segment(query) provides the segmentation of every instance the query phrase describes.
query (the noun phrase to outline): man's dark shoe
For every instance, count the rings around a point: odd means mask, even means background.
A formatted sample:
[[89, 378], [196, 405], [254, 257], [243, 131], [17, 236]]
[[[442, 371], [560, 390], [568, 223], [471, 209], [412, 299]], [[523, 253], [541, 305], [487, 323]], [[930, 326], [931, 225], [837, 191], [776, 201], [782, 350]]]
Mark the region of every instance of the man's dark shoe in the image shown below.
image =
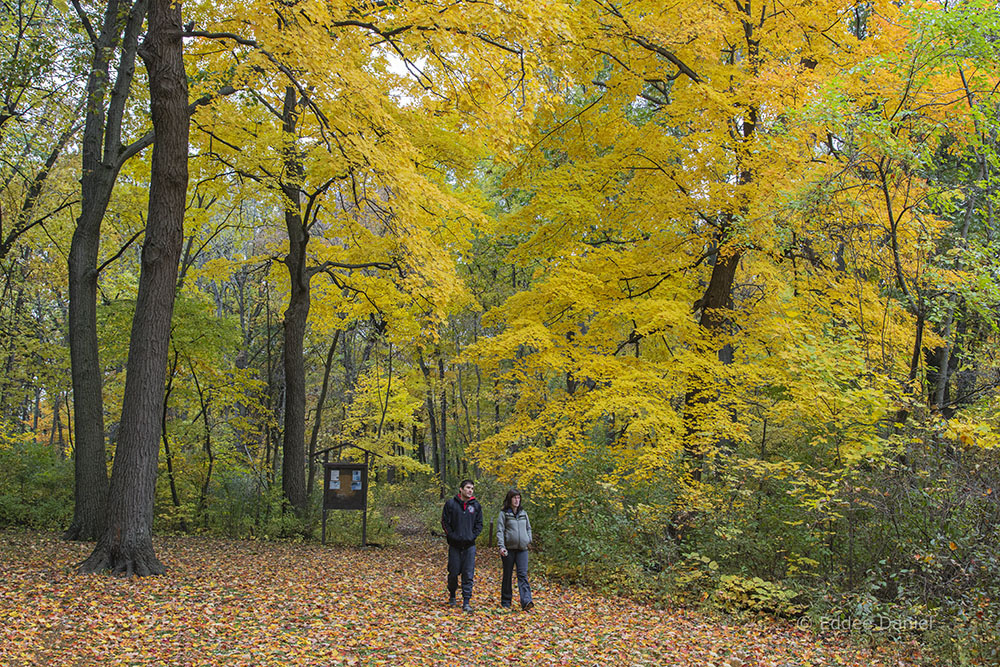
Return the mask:
[[472, 612], [473, 610], [469, 602], [465, 601], [462, 606], [462, 610], [466, 612]]
[[457, 601], [455, 596], [451, 596], [448, 602], [448, 606], [452, 607], [457, 606]]
[[501, 603], [502, 608], [506, 609], [510, 609], [511, 608], [511, 604], [509, 603]]
[[534, 606], [533, 602], [531, 601], [530, 601], [525, 604], [521, 606], [523, 611], [527, 611], [531, 610]]

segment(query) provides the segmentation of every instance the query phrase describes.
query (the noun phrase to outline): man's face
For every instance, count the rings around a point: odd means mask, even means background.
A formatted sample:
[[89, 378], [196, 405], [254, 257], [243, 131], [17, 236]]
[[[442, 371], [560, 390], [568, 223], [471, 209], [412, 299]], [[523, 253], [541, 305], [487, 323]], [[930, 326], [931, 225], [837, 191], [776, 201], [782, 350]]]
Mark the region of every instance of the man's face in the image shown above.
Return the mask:
[[460, 494], [463, 499], [467, 500], [473, 497], [474, 485], [470, 483], [460, 487]]

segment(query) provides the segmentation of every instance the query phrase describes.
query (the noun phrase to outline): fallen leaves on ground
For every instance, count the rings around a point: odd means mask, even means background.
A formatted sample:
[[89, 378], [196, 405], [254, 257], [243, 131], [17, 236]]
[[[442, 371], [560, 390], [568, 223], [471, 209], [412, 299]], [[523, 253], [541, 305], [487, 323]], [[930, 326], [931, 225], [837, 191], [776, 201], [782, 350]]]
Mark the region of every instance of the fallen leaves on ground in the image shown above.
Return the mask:
[[499, 560], [493, 550], [479, 552], [472, 614], [447, 606], [444, 581], [445, 545], [440, 541], [419, 538], [402, 547], [366, 549], [184, 537], [157, 538], [157, 555], [168, 568], [167, 576], [133, 579], [74, 574], [74, 566], [90, 554], [92, 544], [66, 543], [51, 535], [0, 532], [0, 665], [70, 666], [113, 665], [215, 666], [220, 665], [303, 665], [326, 667], [345, 665], [409, 665], [488, 666], [509, 664], [586, 666], [803, 667], [825, 665], [912, 666], [896, 647], [866, 649], [812, 636], [789, 625], [760, 622], [726, 624], [687, 610], [659, 610], [635, 601], [600, 595], [533, 576], [536, 607], [529, 613], [499, 609]]

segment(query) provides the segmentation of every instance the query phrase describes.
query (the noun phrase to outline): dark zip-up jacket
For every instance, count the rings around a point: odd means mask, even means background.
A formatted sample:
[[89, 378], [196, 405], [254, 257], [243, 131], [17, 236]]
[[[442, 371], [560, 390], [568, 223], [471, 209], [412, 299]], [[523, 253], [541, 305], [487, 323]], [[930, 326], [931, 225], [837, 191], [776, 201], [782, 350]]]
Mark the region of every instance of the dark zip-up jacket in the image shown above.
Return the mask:
[[481, 506], [474, 497], [465, 502], [457, 495], [447, 501], [443, 507], [441, 525], [449, 543], [455, 546], [464, 548], [474, 544], [483, 527], [483, 516]]

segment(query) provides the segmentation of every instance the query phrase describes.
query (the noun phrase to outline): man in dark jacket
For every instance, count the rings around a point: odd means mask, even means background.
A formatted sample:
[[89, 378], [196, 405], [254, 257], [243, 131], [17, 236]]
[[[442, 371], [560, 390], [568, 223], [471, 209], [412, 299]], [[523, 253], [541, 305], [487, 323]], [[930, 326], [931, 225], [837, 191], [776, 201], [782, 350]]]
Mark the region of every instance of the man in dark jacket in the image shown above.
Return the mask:
[[463, 611], [472, 611], [470, 603], [472, 594], [476, 551], [475, 542], [483, 527], [482, 507], [473, 496], [474, 483], [467, 479], [460, 483], [458, 495], [446, 501], [442, 513], [442, 527], [449, 545], [448, 570], [447, 584], [449, 593], [449, 605], [455, 607], [459, 573], [462, 578]]

